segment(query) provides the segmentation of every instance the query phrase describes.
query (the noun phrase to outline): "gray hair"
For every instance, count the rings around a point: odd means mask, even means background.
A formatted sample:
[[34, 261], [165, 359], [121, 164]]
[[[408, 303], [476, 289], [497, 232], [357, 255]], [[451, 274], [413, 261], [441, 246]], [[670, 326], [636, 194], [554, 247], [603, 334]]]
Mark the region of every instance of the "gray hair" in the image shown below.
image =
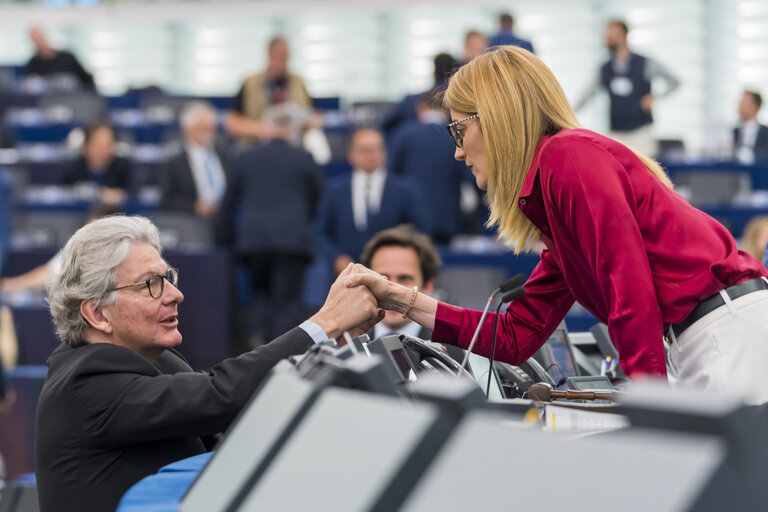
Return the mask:
[[61, 266], [59, 271], [54, 274], [48, 284], [48, 301], [56, 332], [61, 341], [72, 346], [77, 346], [83, 343], [83, 332], [88, 324], [81, 315], [80, 308], [83, 301], [91, 300], [97, 307], [114, 303], [117, 297], [116, 292], [111, 290], [116, 286], [115, 269], [127, 256], [134, 244], [144, 242], [161, 252], [158, 228], [146, 217], [117, 215], [103, 218], [90, 223], [80, 228], [69, 240], [61, 252]]
[[180, 114], [179, 120], [181, 127], [185, 128], [192, 125], [202, 116], [207, 116], [213, 119], [215, 123], [217, 116], [217, 111], [211, 104], [205, 101], [198, 101], [191, 101], [184, 106]]

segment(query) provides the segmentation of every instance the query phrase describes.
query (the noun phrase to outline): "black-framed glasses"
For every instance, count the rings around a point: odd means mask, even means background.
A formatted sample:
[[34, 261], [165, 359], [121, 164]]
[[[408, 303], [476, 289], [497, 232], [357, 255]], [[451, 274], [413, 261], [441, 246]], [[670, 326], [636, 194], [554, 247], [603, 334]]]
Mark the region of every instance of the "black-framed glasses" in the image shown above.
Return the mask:
[[474, 114], [463, 119], [452, 122], [446, 125], [448, 131], [450, 136], [457, 148], [461, 148], [463, 145], [463, 132], [459, 129], [459, 125], [467, 121], [475, 118], [479, 118], [479, 114]]
[[165, 275], [154, 274], [147, 280], [111, 289], [110, 291], [115, 291], [131, 287], [142, 286], [146, 286], [149, 292], [150, 296], [157, 299], [162, 296], [164, 289], [164, 284], [166, 280], [176, 288], [178, 284], [178, 269], [174, 268], [169, 268]]

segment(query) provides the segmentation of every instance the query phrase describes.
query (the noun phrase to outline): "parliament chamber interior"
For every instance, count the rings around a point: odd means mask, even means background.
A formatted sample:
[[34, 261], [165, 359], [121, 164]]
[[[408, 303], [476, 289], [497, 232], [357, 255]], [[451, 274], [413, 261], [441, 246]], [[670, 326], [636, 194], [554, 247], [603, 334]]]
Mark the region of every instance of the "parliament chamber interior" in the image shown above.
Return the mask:
[[589, 511], [693, 511], [762, 510], [768, 498], [768, 389], [761, 355], [768, 352], [768, 114], [761, 95], [768, 92], [768, 0], [516, 0], [391, 2], [332, 0], [0, 0], [0, 512], [317, 510], [350, 511], [527, 509]]

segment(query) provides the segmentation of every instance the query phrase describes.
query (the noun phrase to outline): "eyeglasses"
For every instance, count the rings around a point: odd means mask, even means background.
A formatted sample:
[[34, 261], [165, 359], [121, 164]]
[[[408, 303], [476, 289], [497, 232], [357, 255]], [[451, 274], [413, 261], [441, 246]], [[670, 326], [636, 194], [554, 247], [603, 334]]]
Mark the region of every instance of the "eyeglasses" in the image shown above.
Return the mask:
[[463, 145], [463, 132], [459, 129], [459, 125], [467, 121], [475, 118], [479, 118], [479, 114], [475, 114], [470, 116], [463, 119], [452, 122], [446, 126], [450, 136], [457, 148], [461, 148]]
[[119, 287], [111, 289], [110, 291], [115, 291], [131, 287], [142, 286], [146, 286], [149, 292], [150, 296], [157, 299], [162, 296], [164, 289], [164, 284], [166, 280], [172, 285], [176, 287], [178, 283], [178, 269], [174, 268], [169, 268], [165, 275], [155, 274], [147, 280]]

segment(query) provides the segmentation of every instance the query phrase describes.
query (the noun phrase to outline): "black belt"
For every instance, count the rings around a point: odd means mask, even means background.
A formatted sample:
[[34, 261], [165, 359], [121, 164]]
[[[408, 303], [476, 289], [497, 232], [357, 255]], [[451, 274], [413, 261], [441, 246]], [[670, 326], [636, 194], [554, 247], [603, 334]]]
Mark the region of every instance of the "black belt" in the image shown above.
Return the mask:
[[[682, 322], [670, 326], [675, 336], [678, 337], [689, 327], [704, 316], [725, 304], [725, 301], [719, 293], [702, 300]], [[764, 279], [760, 278], [755, 278], [732, 286], [725, 289], [725, 291], [732, 300], [752, 292], [768, 289], [768, 285]]]

